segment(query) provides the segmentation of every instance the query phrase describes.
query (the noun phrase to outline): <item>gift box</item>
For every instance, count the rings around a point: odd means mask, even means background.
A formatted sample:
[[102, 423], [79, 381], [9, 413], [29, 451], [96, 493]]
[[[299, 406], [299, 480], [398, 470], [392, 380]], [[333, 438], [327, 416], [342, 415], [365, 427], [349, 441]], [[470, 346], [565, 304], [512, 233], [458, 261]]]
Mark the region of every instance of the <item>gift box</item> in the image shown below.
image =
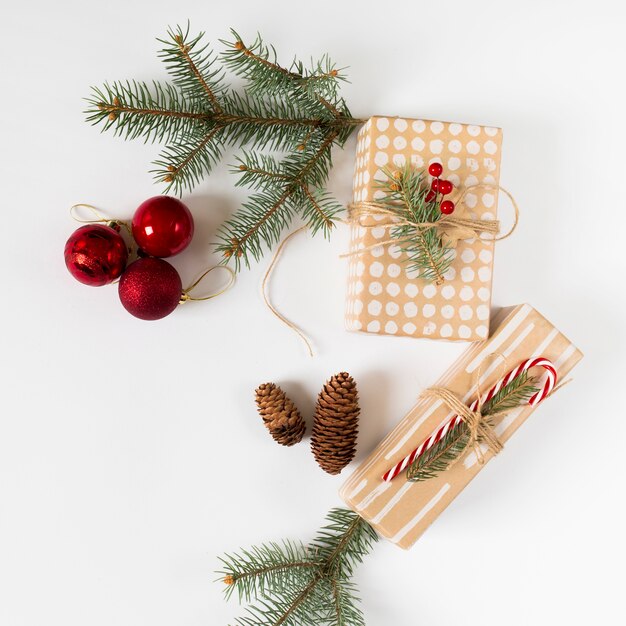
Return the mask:
[[[387, 473], [456, 416], [441, 399], [423, 396], [407, 415], [358, 468], [341, 489], [340, 495], [348, 506], [364, 518], [383, 536], [404, 549], [411, 546], [495, 454], [484, 445], [480, 446], [480, 456], [475, 448], [469, 447], [450, 466], [433, 477], [419, 482], [410, 482], [405, 471], [388, 482], [382, 479]], [[558, 381], [562, 381], [582, 357], [582, 353], [544, 317], [529, 305], [525, 304], [512, 308], [500, 310], [492, 320], [492, 335], [488, 340], [471, 345], [436, 385], [451, 391], [464, 402], [469, 402], [479, 391], [482, 395], [502, 378], [503, 371], [534, 357], [543, 357], [553, 364]], [[505, 443], [536, 408], [525, 402], [502, 415], [494, 417], [492, 428], [500, 442]]]
[[[369, 224], [353, 221], [351, 235], [348, 292], [345, 317], [347, 329], [370, 333], [471, 341], [483, 340], [488, 336], [494, 245], [493, 235], [482, 234], [472, 239], [461, 240], [452, 252], [454, 258], [440, 285], [425, 281], [406, 262], [406, 254], [396, 245], [375, 245], [389, 239], [388, 229], [375, 226], [385, 218], [374, 214]], [[433, 162], [441, 163], [444, 169], [444, 177], [455, 185], [457, 191], [467, 190], [463, 208], [472, 219], [494, 220], [497, 215], [498, 193], [502, 132], [499, 128], [413, 119], [373, 117], [359, 131], [353, 189], [353, 203], [375, 201], [384, 195], [379, 182], [385, 179], [385, 168], [399, 168], [410, 162], [417, 168], [426, 168]], [[490, 188], [469, 189], [477, 185], [486, 185]]]

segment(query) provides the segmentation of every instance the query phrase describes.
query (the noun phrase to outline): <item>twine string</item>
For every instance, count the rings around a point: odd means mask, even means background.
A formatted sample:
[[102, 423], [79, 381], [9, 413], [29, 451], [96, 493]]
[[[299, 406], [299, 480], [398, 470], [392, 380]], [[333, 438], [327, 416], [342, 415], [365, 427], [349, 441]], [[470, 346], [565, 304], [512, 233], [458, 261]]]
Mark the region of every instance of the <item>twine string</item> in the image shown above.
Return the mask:
[[285, 237], [276, 250], [263, 278], [261, 289], [263, 298], [266, 305], [270, 310], [274, 316], [291, 329], [299, 336], [306, 345], [309, 354], [312, 358], [314, 354], [312, 347], [311, 342], [303, 331], [286, 317], [278, 311], [271, 301], [268, 288], [270, 279], [279, 258], [286, 245], [294, 236], [303, 231], [307, 230], [308, 226], [302, 226]]
[[[466, 449], [470, 447], [474, 449], [479, 464], [483, 465], [485, 461], [483, 451], [480, 444], [484, 441], [493, 454], [497, 454], [503, 449], [503, 445], [498, 438], [489, 422], [482, 413], [482, 407], [484, 403], [484, 397], [481, 385], [481, 380], [488, 363], [496, 357], [501, 359], [498, 370], [506, 370], [507, 358], [502, 353], [492, 352], [481, 362], [474, 376], [474, 385], [476, 389], [476, 402], [468, 406], [454, 393], [445, 387], [429, 387], [421, 395], [425, 397], [432, 397], [440, 400], [456, 415], [460, 416], [468, 427], [470, 435], [466, 444]], [[504, 414], [508, 411], [501, 411], [490, 414], [490, 418]], [[451, 465], [452, 466], [463, 455], [459, 455]], [[502, 376], [498, 375], [498, 379]]]
[[[494, 454], [498, 454], [504, 447], [497, 437], [491, 426], [481, 412], [481, 404], [474, 410], [464, 404], [458, 396], [448, 389], [443, 387], [430, 387], [423, 392], [422, 396], [428, 398], [435, 398], [440, 400], [456, 415], [460, 416], [469, 429], [470, 435], [466, 444], [466, 448], [473, 447], [480, 464], [484, 464], [484, 456], [480, 444], [483, 440]], [[459, 455], [455, 461], [459, 459], [461, 455]]]
[[[439, 220], [419, 222], [404, 218], [399, 218], [396, 212], [390, 209], [388, 205], [375, 201], [362, 201], [351, 203], [348, 207], [351, 220], [363, 228], [382, 228], [386, 230], [404, 226], [408, 226], [422, 232], [435, 228], [445, 232], [446, 228], [458, 228], [472, 231], [475, 237], [482, 233], [492, 235], [492, 241], [501, 241], [511, 236], [517, 227], [519, 220], [519, 206], [510, 192], [501, 186], [482, 183], [466, 187], [458, 199], [457, 204], [465, 203], [467, 194], [478, 189], [501, 191], [506, 194], [510, 200], [514, 210], [514, 222], [511, 228], [504, 235], [499, 235], [500, 229], [500, 220], [491, 220], [475, 219], [450, 215], [443, 215]], [[344, 258], [360, 254], [380, 246], [396, 244], [407, 242], [410, 238], [390, 237], [382, 241], [378, 241], [368, 246], [342, 254], [339, 258]], [[369, 224], [365, 223], [363, 219], [375, 216], [389, 217], [389, 222]]]
[[[205, 301], [215, 298], [229, 290], [235, 282], [236, 278], [235, 272], [230, 267], [222, 265], [217, 265], [209, 268], [202, 273], [199, 278], [186, 288], [183, 291], [180, 301], [181, 304], [187, 301]], [[227, 271], [229, 274], [229, 281], [223, 288], [216, 292], [205, 296], [192, 296], [191, 293], [200, 283], [206, 276], [216, 269], [221, 269]]]

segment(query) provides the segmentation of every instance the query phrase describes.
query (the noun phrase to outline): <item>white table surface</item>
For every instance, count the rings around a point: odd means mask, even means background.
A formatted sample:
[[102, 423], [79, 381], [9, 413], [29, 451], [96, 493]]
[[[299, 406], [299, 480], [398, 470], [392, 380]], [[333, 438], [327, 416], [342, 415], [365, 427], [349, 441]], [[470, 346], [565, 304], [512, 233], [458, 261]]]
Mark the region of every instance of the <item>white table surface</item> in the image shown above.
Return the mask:
[[[281, 450], [263, 429], [252, 402], [254, 386], [269, 379], [281, 383], [309, 418], [321, 383], [334, 372], [348, 369], [358, 381], [362, 405], [359, 461], [464, 349], [464, 345], [346, 333], [343, 326], [346, 232], [341, 227], [330, 243], [300, 236], [277, 271], [272, 290], [275, 302], [313, 336], [318, 356], [309, 359], [297, 338], [270, 315], [260, 297], [259, 284], [266, 262], [242, 273], [234, 291], [214, 301], [184, 307], [158, 323], [139, 322], [122, 310], [114, 288], [90, 289], [72, 281], [63, 264], [63, 243], [75, 227], [67, 211], [74, 202], [89, 202], [127, 219], [142, 200], [159, 192], [147, 171], [159, 147], [123, 141], [84, 124], [82, 110], [91, 85], [118, 78], [163, 79], [155, 38], [188, 18], [213, 41], [227, 36], [231, 25], [248, 39], [259, 29], [285, 59], [330, 53], [340, 66], [351, 66], [344, 93], [354, 115], [388, 114], [497, 125], [504, 127], [502, 184], [514, 193], [523, 211], [518, 233], [498, 247], [493, 306], [531, 302], [587, 353], [571, 385], [540, 409], [409, 553], [381, 541], [357, 574], [368, 625], [432, 626], [620, 623], [623, 618], [624, 502], [624, 250], [624, 21], [624, 4], [617, 1], [325, 2], [309, 3], [162, 1], [88, 3], [64, 1], [11, 3], [3, 9], [2, 129], [3, 289], [0, 390], [0, 623], [7, 626], [154, 626], [226, 624], [241, 612], [235, 602], [224, 603], [214, 574], [221, 552], [284, 537], [310, 539], [329, 508], [341, 504], [336, 492], [346, 476], [328, 477], [317, 468], [306, 445]], [[232, 156], [185, 198], [197, 219], [197, 234], [191, 247], [173, 261], [186, 282], [214, 260], [210, 247], [217, 225], [246, 198], [227, 170]], [[331, 188], [348, 202], [355, 141], [337, 155]]]

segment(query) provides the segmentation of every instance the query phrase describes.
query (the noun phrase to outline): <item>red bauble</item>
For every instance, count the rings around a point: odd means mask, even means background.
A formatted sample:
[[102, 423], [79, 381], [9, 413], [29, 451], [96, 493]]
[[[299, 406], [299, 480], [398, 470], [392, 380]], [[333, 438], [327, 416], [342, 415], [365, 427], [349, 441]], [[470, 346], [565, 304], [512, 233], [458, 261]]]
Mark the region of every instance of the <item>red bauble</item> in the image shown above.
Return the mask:
[[436, 194], [434, 191], [430, 190], [426, 193], [425, 200], [426, 202], [430, 202], [436, 198]]
[[443, 171], [443, 166], [439, 163], [433, 163], [429, 166], [428, 171], [430, 175], [436, 178], [440, 177]]
[[121, 235], [111, 227], [100, 224], [90, 224], [78, 228], [67, 241], [64, 253], [66, 266], [73, 277], [82, 283], [91, 286], [102, 286], [112, 282], [120, 277], [126, 266], [128, 255], [127, 247]]
[[122, 276], [119, 283], [119, 296], [123, 306], [134, 316], [144, 320], [157, 320], [169, 315], [179, 304], [182, 293], [182, 286], [181, 279], [175, 268], [162, 259], [150, 257], [138, 259], [129, 266]]
[[439, 180], [438, 190], [442, 195], [446, 195], [450, 194], [453, 190], [454, 186], [450, 181], [446, 180]]
[[431, 190], [436, 191], [440, 190], [439, 189], [439, 186], [442, 181], [441, 181], [438, 179], [433, 179], [431, 182]]
[[145, 201], [137, 208], [132, 221], [132, 232], [137, 245], [148, 255], [158, 257], [168, 257], [178, 254], [188, 246], [193, 236], [194, 230], [193, 218], [188, 208], [178, 199], [167, 196], [156, 196]]
[[455, 208], [455, 204], [452, 201], [448, 200], [444, 200], [440, 205], [440, 210], [442, 214], [448, 215], [453, 213]]

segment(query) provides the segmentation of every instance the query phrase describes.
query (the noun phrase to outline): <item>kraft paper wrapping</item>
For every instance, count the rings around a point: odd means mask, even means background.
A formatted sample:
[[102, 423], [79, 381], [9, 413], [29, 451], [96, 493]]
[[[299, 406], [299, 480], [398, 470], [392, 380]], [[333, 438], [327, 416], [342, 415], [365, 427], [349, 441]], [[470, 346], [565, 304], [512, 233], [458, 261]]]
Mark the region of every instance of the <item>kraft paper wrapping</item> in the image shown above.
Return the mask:
[[[425, 282], [404, 263], [406, 256], [396, 245], [378, 246], [350, 257], [348, 288], [345, 319], [348, 330], [362, 331], [370, 333], [469, 341], [483, 340], [488, 336], [494, 243], [490, 234], [459, 242], [453, 263], [440, 286]], [[359, 132], [353, 188], [353, 202], [379, 199], [383, 193], [377, 186], [384, 179], [383, 168], [413, 163], [417, 167], [425, 167], [434, 162], [440, 162], [444, 168], [443, 178], [450, 180], [459, 191], [476, 184], [498, 185], [502, 132], [499, 128], [433, 121], [380, 117], [372, 117]], [[481, 189], [467, 194], [465, 211], [474, 218], [496, 219], [498, 195], [495, 191]], [[352, 225], [350, 253], [369, 247], [389, 237], [388, 230], [381, 228], [366, 228]], [[367, 219], [379, 221], [385, 218], [376, 216]]]
[[[364, 518], [383, 536], [404, 549], [411, 547], [427, 528], [478, 473], [482, 469], [473, 450], [467, 452], [446, 471], [427, 481], [414, 483], [408, 482], [404, 472], [388, 483], [381, 480], [385, 472], [414, 449], [434, 431], [451, 418], [452, 414], [440, 400], [421, 399], [403, 420], [378, 446], [346, 482], [339, 493], [346, 504]], [[482, 390], [488, 390], [508, 371], [527, 358], [543, 356], [551, 360], [556, 367], [558, 380], [562, 381], [583, 355], [569, 340], [531, 306], [526, 304], [500, 311], [492, 321], [493, 334], [489, 340], [473, 344], [435, 385], [447, 387], [469, 403], [476, 396], [476, 375], [481, 374], [480, 386]], [[506, 442], [535, 409], [526, 404], [495, 420], [495, 431], [500, 440]], [[485, 462], [493, 457], [492, 453], [483, 445]], [[507, 359], [503, 368], [502, 356]], [[506, 448], [499, 454], [506, 454]]]

